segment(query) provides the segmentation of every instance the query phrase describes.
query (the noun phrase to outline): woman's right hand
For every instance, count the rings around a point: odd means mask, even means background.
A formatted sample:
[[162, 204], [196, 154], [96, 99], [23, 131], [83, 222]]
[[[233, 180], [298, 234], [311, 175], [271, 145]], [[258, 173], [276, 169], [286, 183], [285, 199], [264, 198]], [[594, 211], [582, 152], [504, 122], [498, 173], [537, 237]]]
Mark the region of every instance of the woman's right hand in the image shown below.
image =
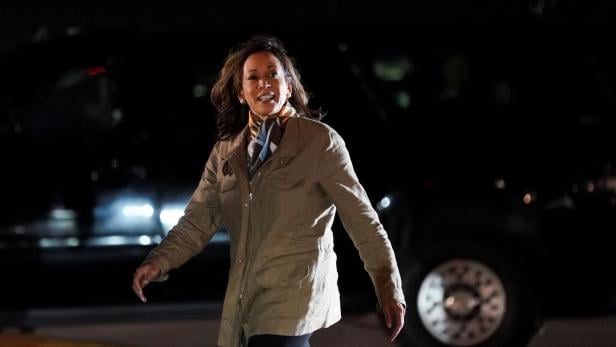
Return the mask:
[[149, 263], [145, 263], [136, 269], [134, 274], [132, 288], [136, 295], [145, 303], [147, 300], [143, 293], [143, 288], [148, 284], [154, 279], [160, 275], [161, 270], [156, 264], [148, 262]]

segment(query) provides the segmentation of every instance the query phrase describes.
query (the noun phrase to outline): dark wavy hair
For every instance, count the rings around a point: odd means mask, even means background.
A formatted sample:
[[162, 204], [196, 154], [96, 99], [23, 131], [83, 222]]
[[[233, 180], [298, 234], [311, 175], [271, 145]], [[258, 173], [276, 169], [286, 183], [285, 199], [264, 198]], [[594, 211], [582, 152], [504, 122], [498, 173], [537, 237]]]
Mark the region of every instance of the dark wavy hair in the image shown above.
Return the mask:
[[292, 86], [293, 93], [289, 101], [296, 110], [300, 116], [318, 119], [322, 118], [321, 110], [313, 110], [308, 107], [309, 97], [301, 82], [300, 74], [294, 64], [293, 60], [288, 54], [281, 41], [275, 37], [259, 35], [252, 38], [236, 47], [227, 57], [218, 79], [211, 90], [211, 101], [217, 111], [216, 121], [217, 129], [217, 140], [229, 139], [239, 133], [247, 123], [248, 111], [248, 106], [240, 103], [238, 98], [239, 92], [242, 87], [243, 66], [248, 57], [252, 54], [266, 51], [274, 55], [281, 63], [288, 81]]

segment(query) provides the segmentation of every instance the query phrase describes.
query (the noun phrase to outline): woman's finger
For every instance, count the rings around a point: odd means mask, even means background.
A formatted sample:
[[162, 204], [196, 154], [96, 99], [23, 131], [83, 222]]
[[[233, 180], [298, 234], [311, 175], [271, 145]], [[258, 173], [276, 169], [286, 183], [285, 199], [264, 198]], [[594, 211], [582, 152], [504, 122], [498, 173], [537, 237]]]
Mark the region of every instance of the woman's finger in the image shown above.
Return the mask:
[[391, 314], [395, 320], [395, 326], [392, 331], [390, 338], [390, 342], [393, 342], [398, 335], [402, 329], [404, 325], [405, 313], [405, 307], [401, 304], [397, 303], [389, 307], [391, 307], [390, 315]]
[[391, 328], [392, 324], [392, 319], [390, 310], [391, 310], [390, 306], [389, 305], [385, 305], [383, 308], [383, 313], [387, 328]]
[[394, 328], [390, 337], [390, 342], [393, 342], [400, 332], [404, 324], [404, 318], [403, 314], [398, 313], [394, 315], [396, 324]]
[[143, 293], [143, 288], [149, 282], [144, 278], [146, 277], [144, 273], [142, 268], [138, 268], [136, 272], [133, 281], [133, 290], [138, 297], [139, 297], [141, 301], [145, 303], [147, 300]]

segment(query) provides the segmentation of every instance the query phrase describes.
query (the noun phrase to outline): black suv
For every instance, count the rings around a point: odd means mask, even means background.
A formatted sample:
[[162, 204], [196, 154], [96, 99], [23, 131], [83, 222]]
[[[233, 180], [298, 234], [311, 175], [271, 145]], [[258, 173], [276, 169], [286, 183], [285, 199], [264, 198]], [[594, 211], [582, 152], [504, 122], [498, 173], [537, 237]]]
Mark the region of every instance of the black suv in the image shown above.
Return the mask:
[[[421, 23], [383, 24], [366, 28], [352, 25], [324, 34], [297, 28], [269, 28], [267, 32], [278, 35], [298, 62], [306, 86], [314, 95], [313, 104], [329, 112], [325, 118], [345, 138], [358, 174], [378, 210], [396, 249], [408, 302], [407, 326], [400, 338], [411, 346], [519, 346], [525, 343], [545, 317], [613, 312], [616, 307], [616, 284], [608, 271], [612, 262], [610, 237], [616, 223], [616, 152], [611, 148], [614, 125], [614, 60], [601, 33], [606, 27], [530, 22]], [[5, 164], [0, 181], [0, 271], [12, 281], [3, 281], [2, 307], [17, 311], [36, 307], [114, 304], [136, 301], [129, 288], [132, 271], [175, 222], [197, 181], [214, 140], [214, 114], [208, 94], [230, 46], [247, 38], [251, 30], [209, 28], [205, 30], [150, 32], [97, 32], [77, 34], [34, 44], [2, 60], [0, 94], [0, 139]], [[149, 287], [151, 301], [222, 300], [228, 265], [228, 240], [223, 229], [205, 251], [174, 274], [166, 285]], [[373, 307], [373, 300], [356, 300], [374, 294], [348, 238], [336, 224], [341, 289], [346, 309]]]
[[384, 127], [379, 129], [376, 122], [363, 118], [363, 134], [346, 136], [354, 155], [373, 149], [367, 162], [362, 157], [360, 175], [372, 165], [371, 184], [390, 191], [376, 205], [399, 255], [408, 305], [407, 327], [402, 334], [409, 346], [523, 346], [542, 321], [549, 317], [613, 313], [616, 308], [616, 280], [610, 275], [614, 257], [612, 238], [616, 225], [616, 155], [614, 141], [616, 113], [614, 55], [608, 51], [607, 26], [595, 23], [528, 22], [479, 23], [469, 26], [453, 23], [434, 27], [413, 26], [407, 31], [421, 33], [366, 45], [362, 41], [348, 42], [344, 49], [359, 83], [368, 91], [363, 114], [382, 115]]
[[[176, 34], [143, 35], [132, 32], [105, 32], [69, 35], [31, 44], [2, 60], [0, 139], [4, 164], [0, 181], [0, 268], [8, 280], [3, 282], [0, 308], [16, 311], [31, 308], [136, 303], [131, 287], [132, 273], [148, 252], [178, 220], [198, 181], [214, 141], [214, 121], [207, 90], [226, 51], [217, 49], [218, 57], [201, 48], [202, 39]], [[229, 245], [226, 233], [222, 229], [208, 246], [208, 250], [186, 265], [168, 285], [147, 288], [155, 302], [222, 300], [226, 283]], [[206, 275], [196, 277], [195, 271]]]

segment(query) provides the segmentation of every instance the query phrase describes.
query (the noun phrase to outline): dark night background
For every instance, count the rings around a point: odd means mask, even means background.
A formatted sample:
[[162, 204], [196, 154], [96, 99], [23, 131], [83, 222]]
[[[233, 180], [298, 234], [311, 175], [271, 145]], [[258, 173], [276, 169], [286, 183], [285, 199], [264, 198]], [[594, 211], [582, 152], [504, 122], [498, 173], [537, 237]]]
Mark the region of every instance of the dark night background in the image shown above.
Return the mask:
[[0, 53], [6, 53], [24, 41], [49, 35], [60, 35], [69, 28], [84, 28], [135, 27], [146, 29], [165, 27], [223, 25], [227, 26], [242, 25], [270, 25], [275, 24], [309, 26], [316, 26], [320, 23], [344, 26], [351, 21], [360, 26], [369, 26], [381, 21], [395, 21], [466, 20], [496, 19], [554, 18], [577, 22], [612, 22], [616, 4], [607, 0], [588, 1], [576, 0], [509, 0], [489, 1], [481, 0], [465, 1], [445, 0], [423, 1], [385, 1], [360, 3], [353, 1], [332, 1], [302, 2], [270, 1], [265, 4], [258, 1], [185, 1], [172, 4], [160, 1], [108, 1], [104, 2], [84, 1], [3, 1], [0, 10]]
[[[508, 307], [498, 331], [476, 347], [513, 346], [529, 339], [548, 318], [611, 317], [616, 311], [616, 280], [612, 277], [613, 233], [616, 227], [616, 60], [613, 50], [616, 14], [616, 1], [542, 0], [318, 1], [295, 2], [283, 1], [21, 1], [8, 0], [0, 3], [0, 274], [0, 327], [16, 327], [26, 335], [46, 325], [58, 325], [64, 315], [69, 325], [105, 321], [125, 322], [217, 318], [217, 307], [204, 309], [196, 303], [221, 302], [228, 264], [225, 234], [172, 276], [167, 284], [148, 287], [152, 311], [138, 311], [129, 285], [133, 270], [168, 228], [162, 214], [181, 207], [197, 180], [212, 143], [213, 112], [207, 94], [229, 49], [252, 34], [271, 33], [281, 37], [302, 71], [304, 83], [313, 94], [312, 105], [327, 110], [326, 120], [344, 136], [359, 176], [390, 235], [397, 254], [410, 307], [401, 345], [453, 346], [485, 333], [494, 318], [481, 316], [492, 301], [504, 296], [482, 297], [481, 286], [500, 282]], [[354, 248], [337, 220], [335, 230], [344, 314], [374, 312], [375, 296]], [[455, 282], [440, 294], [475, 306], [471, 311], [452, 305], [447, 312], [460, 334], [433, 329], [421, 322], [433, 309], [416, 309], [416, 302], [438, 305], [421, 292], [430, 274]], [[433, 335], [451, 339], [451, 343], [437, 344]], [[80, 316], [69, 309], [95, 308]], [[472, 284], [463, 276], [472, 272], [476, 277]], [[373, 155], [375, 143], [385, 149]], [[448, 264], [448, 270], [434, 270], [441, 264]]]

